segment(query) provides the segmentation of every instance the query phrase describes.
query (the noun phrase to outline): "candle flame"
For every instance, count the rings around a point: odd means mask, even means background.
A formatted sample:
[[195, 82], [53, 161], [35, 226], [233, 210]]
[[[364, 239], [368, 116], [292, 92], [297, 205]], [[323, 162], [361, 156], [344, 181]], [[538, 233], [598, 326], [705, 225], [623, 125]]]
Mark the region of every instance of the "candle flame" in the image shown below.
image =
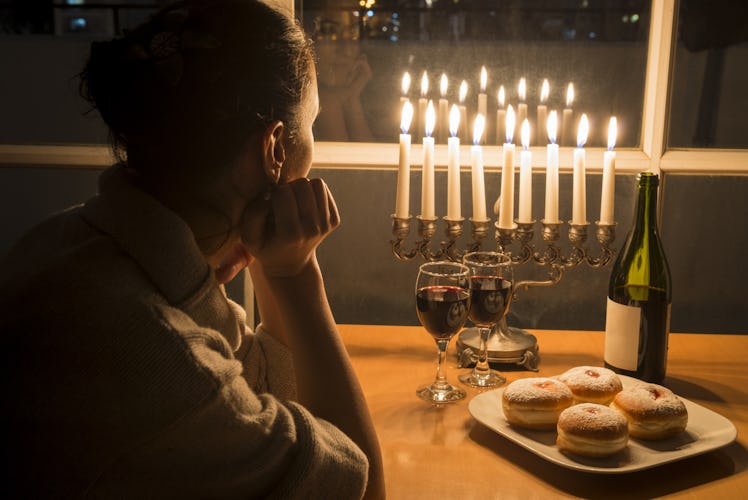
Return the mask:
[[464, 101], [466, 97], [468, 89], [468, 85], [466, 81], [464, 80], [463, 80], [460, 85], [459, 90], [459, 101], [461, 104], [465, 102]]
[[579, 124], [578, 128], [577, 141], [577, 147], [581, 148], [585, 145], [588, 135], [589, 130], [589, 126], [588, 119], [586, 114], [582, 114]]
[[411, 77], [409, 73], [410, 72], [405, 72], [403, 76], [401, 85], [402, 95], [405, 96], [408, 94], [411, 83]]
[[519, 98], [521, 101], [525, 101], [526, 97], [526, 79], [523, 77], [519, 80], [518, 91]]
[[446, 95], [448, 87], [448, 81], [447, 77], [445, 73], [442, 73], [440, 83], [440, 94], [443, 99]]
[[542, 83], [540, 98], [541, 103], [545, 103], [547, 100], [549, 96], [550, 90], [549, 83], [548, 79], [544, 79]]
[[498, 92], [498, 102], [499, 106], [503, 108], [505, 105], [505, 90], [503, 85], [501, 85]]
[[521, 138], [522, 146], [525, 150], [529, 148], [530, 138], [530, 125], [528, 119], [525, 119], [521, 126]]
[[428, 76], [426, 71], [424, 71], [422, 75], [421, 82], [421, 95], [422, 97], [426, 97], [428, 93], [429, 87], [429, 83]]
[[410, 127], [413, 116], [413, 107], [410, 101], [405, 101], [402, 108], [400, 129], [402, 134], [407, 134]]
[[575, 95], [574, 90], [574, 86], [572, 82], [571, 81], [568, 85], [567, 89], [566, 98], [566, 106], [567, 108], [571, 108], [574, 100]]
[[480, 144], [481, 138], [483, 134], [485, 126], [485, 117], [479, 113], [476, 117], [474, 122], [474, 126], [473, 143], [476, 145]]
[[557, 134], [558, 122], [557, 112], [554, 110], [549, 113], [547, 120], [547, 130], [549, 139], [552, 144], [556, 143]]
[[507, 108], [505, 120], [506, 142], [511, 144], [513, 137], [515, 126], [515, 113], [513, 108], [510, 103]]
[[481, 92], [485, 92], [487, 83], [487, 71], [484, 65], [481, 67], [480, 76], [480, 90]]
[[449, 119], [449, 125], [450, 135], [453, 137], [457, 136], [458, 129], [460, 120], [460, 111], [457, 105], [453, 104], [450, 110]]
[[616, 117], [611, 117], [609, 122], [608, 135], [608, 150], [612, 150], [615, 146], [617, 135], [617, 121]]
[[425, 134], [427, 137], [431, 137], [435, 127], [436, 117], [435, 109], [432, 100], [429, 100], [426, 111], [425, 122]]

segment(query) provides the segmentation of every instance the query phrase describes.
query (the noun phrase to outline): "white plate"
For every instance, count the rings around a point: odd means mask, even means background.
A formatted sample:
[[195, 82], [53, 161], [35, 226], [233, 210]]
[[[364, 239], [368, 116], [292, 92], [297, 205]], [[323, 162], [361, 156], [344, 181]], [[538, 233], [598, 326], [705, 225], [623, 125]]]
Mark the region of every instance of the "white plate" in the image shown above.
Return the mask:
[[[504, 388], [482, 393], [472, 399], [469, 404], [469, 411], [474, 418], [492, 430], [541, 457], [555, 464], [574, 470], [605, 474], [626, 473], [649, 468], [701, 454], [727, 445], [736, 439], [737, 431], [734, 425], [726, 418], [704, 407], [683, 398], [679, 398], [686, 404], [689, 417], [687, 428], [684, 432], [671, 438], [657, 441], [646, 441], [630, 438], [628, 448], [608, 458], [590, 458], [566, 455], [560, 452], [555, 445], [557, 435], [555, 431], [532, 431], [510, 426], [504, 417], [501, 398]], [[639, 381], [631, 377], [621, 376], [624, 388]]]

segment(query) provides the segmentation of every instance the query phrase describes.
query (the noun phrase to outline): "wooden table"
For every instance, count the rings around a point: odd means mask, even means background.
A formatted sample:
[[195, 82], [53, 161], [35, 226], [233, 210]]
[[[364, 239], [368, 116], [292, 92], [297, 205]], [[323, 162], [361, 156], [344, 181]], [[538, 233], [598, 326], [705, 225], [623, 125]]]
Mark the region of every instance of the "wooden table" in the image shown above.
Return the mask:
[[[466, 386], [467, 400], [441, 406], [431, 405], [418, 399], [414, 392], [416, 387], [434, 379], [436, 348], [430, 336], [420, 327], [341, 325], [340, 330], [364, 389], [382, 447], [388, 499], [408, 499], [573, 498], [643, 498], [664, 497], [722, 499], [748, 498], [748, 337], [727, 335], [671, 334], [668, 374], [665, 384], [677, 393], [730, 419], [738, 429], [737, 441], [721, 449], [651, 469], [620, 475], [602, 475], [573, 471], [550, 463], [502, 437], [473, 419], [468, 411], [468, 401], [479, 392]], [[604, 335], [599, 332], [567, 331], [532, 331], [538, 337], [541, 359], [538, 375], [520, 369], [503, 371], [509, 382], [523, 377], [556, 375], [576, 365], [602, 365]], [[448, 380], [457, 384], [456, 358], [451, 344], [448, 360]]]

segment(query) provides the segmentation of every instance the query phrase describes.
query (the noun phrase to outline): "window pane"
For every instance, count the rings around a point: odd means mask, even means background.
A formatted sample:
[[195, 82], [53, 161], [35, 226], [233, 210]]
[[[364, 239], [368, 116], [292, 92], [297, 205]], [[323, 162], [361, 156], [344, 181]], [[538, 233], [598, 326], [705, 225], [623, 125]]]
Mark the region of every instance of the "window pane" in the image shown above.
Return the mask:
[[[532, 144], [547, 144], [546, 128], [537, 129], [537, 112], [543, 79], [549, 79], [550, 91], [546, 106], [561, 113], [565, 105], [568, 82], [573, 82], [574, 90], [572, 129], [566, 135], [568, 145], [575, 140], [577, 123], [582, 112], [591, 120], [588, 145], [601, 146], [607, 142], [607, 125], [610, 115], [618, 116], [618, 146], [633, 147], [639, 145], [651, 2], [644, 0], [447, 0], [361, 0], [362, 5], [350, 0], [296, 0], [296, 11], [308, 33], [316, 39], [322, 111], [316, 132], [317, 140], [370, 140], [390, 143], [397, 137], [399, 126], [401, 80], [407, 70], [413, 80], [407, 95], [417, 108], [422, 74], [426, 70], [429, 80], [428, 98], [438, 107], [441, 74], [448, 76], [447, 98], [450, 104], [457, 102], [460, 82], [465, 79], [469, 88], [465, 103], [469, 124], [477, 109], [481, 65], [487, 68], [487, 144], [496, 143], [498, 88], [504, 85], [506, 103], [517, 109], [520, 77], [526, 79], [527, 115], [532, 127]], [[416, 137], [422, 134], [420, 125], [413, 132]]]
[[748, 114], [748, 65], [748, 2], [739, 2], [731, 0], [713, 0], [707, 3], [700, 0], [681, 0], [678, 21], [678, 36], [675, 54], [669, 127], [669, 148], [695, 147], [702, 148], [748, 148], [748, 141], [745, 125]]

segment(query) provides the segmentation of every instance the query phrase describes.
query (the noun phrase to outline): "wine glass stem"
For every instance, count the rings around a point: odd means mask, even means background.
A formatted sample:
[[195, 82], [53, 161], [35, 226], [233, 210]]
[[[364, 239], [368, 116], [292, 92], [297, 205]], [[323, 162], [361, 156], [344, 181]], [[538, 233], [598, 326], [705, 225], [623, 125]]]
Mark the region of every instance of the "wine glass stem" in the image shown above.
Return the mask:
[[448, 385], [446, 377], [446, 370], [445, 363], [447, 346], [449, 341], [447, 340], [437, 340], [438, 355], [437, 364], [436, 378], [434, 384], [437, 388], [443, 388]]
[[487, 340], [491, 330], [485, 327], [478, 327], [480, 341], [479, 346], [478, 359], [474, 368], [474, 372], [479, 373], [487, 373], [490, 371], [490, 367], [488, 363]]

